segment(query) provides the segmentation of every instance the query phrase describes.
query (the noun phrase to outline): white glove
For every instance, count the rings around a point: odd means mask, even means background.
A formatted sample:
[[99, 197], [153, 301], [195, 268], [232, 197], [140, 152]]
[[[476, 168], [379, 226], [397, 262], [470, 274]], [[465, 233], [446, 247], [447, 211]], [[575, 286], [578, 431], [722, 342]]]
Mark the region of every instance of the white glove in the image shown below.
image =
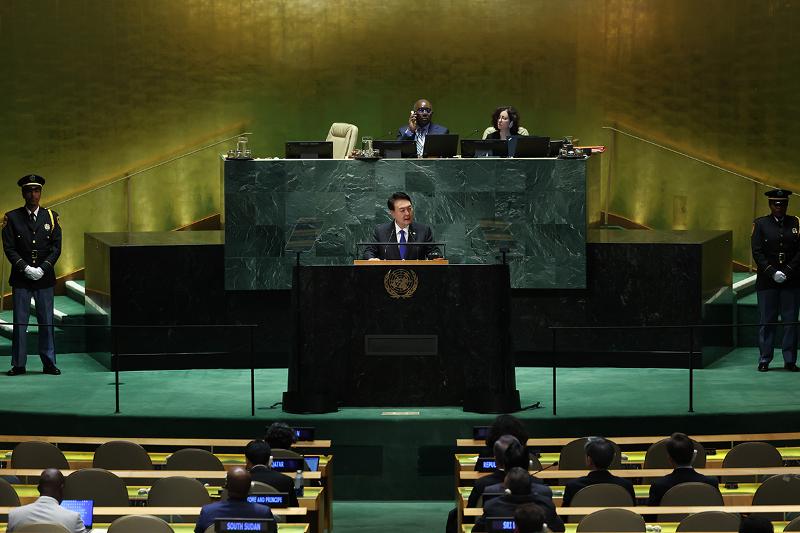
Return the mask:
[[25, 276], [32, 280], [37, 280], [37, 273], [35, 268], [30, 266], [26, 266], [24, 270]]
[[39, 267], [26, 266], [24, 272], [26, 276], [30, 279], [34, 281], [38, 280], [42, 278], [44, 274], [43, 270]]
[[773, 280], [778, 283], [782, 283], [786, 281], [787, 278], [785, 274], [781, 271], [776, 271], [773, 275]]

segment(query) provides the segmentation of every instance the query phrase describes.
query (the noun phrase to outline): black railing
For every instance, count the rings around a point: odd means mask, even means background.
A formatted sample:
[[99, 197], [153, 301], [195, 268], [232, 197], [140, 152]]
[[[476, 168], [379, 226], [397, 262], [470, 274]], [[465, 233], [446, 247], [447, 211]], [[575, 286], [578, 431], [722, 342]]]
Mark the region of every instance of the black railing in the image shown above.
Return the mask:
[[759, 327], [763, 325], [788, 326], [800, 326], [800, 320], [792, 322], [779, 322], [740, 324], [698, 324], [676, 325], [646, 325], [638, 326], [634, 325], [618, 326], [549, 326], [552, 337], [551, 363], [552, 367], [552, 396], [553, 404], [552, 408], [553, 416], [557, 415], [557, 378], [558, 356], [557, 332], [562, 331], [594, 331], [601, 330], [608, 331], [617, 330], [622, 331], [639, 330], [684, 330], [688, 332], [689, 346], [687, 371], [688, 369], [688, 412], [694, 413], [694, 363], [696, 330], [726, 328], [733, 330], [740, 328]]
[[185, 352], [125, 353], [119, 350], [119, 332], [125, 330], [129, 331], [140, 330], [165, 330], [218, 329], [225, 330], [246, 328], [249, 332], [248, 344], [249, 366], [235, 367], [225, 366], [226, 369], [250, 369], [250, 392], [251, 416], [255, 416], [255, 365], [254, 332], [258, 325], [252, 324], [222, 324], [160, 325], [113, 325], [91, 324], [29, 324], [9, 322], [4, 324], [13, 326], [42, 327], [54, 327], [59, 329], [74, 328], [80, 328], [88, 331], [92, 329], [111, 331], [111, 348], [110, 352], [112, 366], [115, 376], [114, 382], [115, 388], [115, 414], [120, 413], [120, 372], [124, 370], [124, 365], [121, 364], [126, 356], [144, 356], [151, 357], [176, 356], [180, 357], [189, 356], [219, 355], [223, 353], [231, 353], [226, 351], [214, 352], [189, 351]]

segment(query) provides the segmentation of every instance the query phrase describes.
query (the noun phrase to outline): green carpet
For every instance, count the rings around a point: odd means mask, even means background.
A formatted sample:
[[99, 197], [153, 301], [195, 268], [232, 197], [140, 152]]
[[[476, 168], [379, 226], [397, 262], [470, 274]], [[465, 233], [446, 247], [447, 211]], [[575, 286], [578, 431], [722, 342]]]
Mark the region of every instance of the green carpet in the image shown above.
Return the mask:
[[[688, 408], [688, 371], [681, 369], [565, 368], [557, 371], [558, 417], [633, 417], [684, 416]], [[121, 410], [123, 416], [166, 418], [195, 418], [220, 417], [243, 420], [250, 419], [249, 370], [177, 370], [126, 372], [121, 374]], [[58, 363], [64, 374], [58, 377], [41, 374], [38, 356], [29, 357], [28, 374], [16, 377], [0, 376], [0, 404], [5, 412], [105, 416], [114, 414], [114, 375], [85, 354], [58, 355]], [[736, 350], [707, 368], [695, 371], [695, 414], [796, 412], [795, 403], [789, 401], [800, 382], [800, 376], [777, 369], [765, 374], [755, 372], [757, 352], [754, 348]], [[523, 406], [539, 400], [545, 408], [521, 413], [524, 418], [552, 420], [552, 373], [550, 368], [518, 368], [516, 373]], [[283, 369], [258, 369], [255, 374], [257, 418], [298, 418], [267, 407], [279, 401], [286, 386], [287, 371]], [[335, 413], [313, 416], [322, 420], [358, 420], [379, 418], [388, 408], [347, 408]], [[425, 417], [470, 420], [477, 416], [455, 408], [423, 408], [410, 409]], [[0, 368], [10, 368], [10, 357], [1, 356]]]
[[[447, 500], [452, 495], [454, 439], [471, 435], [472, 425], [488, 425], [494, 416], [465, 413], [458, 408], [350, 408], [324, 415], [291, 415], [271, 406], [279, 401], [286, 385], [286, 370], [256, 370], [256, 417], [250, 417], [249, 370], [144, 371], [122, 373], [121, 414], [114, 414], [113, 375], [85, 354], [59, 355], [58, 363], [64, 373], [59, 377], [40, 374], [38, 357], [30, 359], [29, 374], [11, 378], [0, 374], [0, 411], [4, 433], [249, 438], [262, 437], [265, 426], [275, 420], [316, 427], [320, 438], [332, 438], [334, 446], [337, 501], [370, 499], [378, 495], [384, 499]], [[549, 368], [517, 368], [517, 383], [524, 406], [539, 401], [543, 408], [520, 412], [532, 436], [560, 436], [662, 434], [678, 431], [699, 434], [745, 432], [800, 431], [795, 399], [800, 376], [780, 370], [756, 373], [757, 351], [751, 348], [737, 350], [705, 369], [695, 371], [694, 413], [688, 413], [688, 371], [676, 369], [575, 368], [558, 370], [558, 416], [552, 414], [552, 374]], [[10, 367], [9, 357], [0, 357], [0, 368]]]
[[454, 506], [454, 501], [413, 501], [399, 502], [377, 501], [361, 501], [341, 502], [337, 501], [334, 506], [334, 527], [335, 533], [398, 533], [421, 532], [439, 532], [444, 531], [448, 511]]

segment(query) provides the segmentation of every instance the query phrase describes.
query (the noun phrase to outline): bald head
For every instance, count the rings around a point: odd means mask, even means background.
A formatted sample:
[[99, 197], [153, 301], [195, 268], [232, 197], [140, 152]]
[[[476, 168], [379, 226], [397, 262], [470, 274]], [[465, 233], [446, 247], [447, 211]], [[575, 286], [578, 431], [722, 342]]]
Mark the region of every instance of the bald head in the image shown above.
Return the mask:
[[64, 476], [58, 469], [47, 469], [42, 472], [38, 485], [39, 495], [52, 497], [60, 502], [63, 498]]
[[227, 474], [226, 483], [229, 499], [236, 500], [245, 500], [250, 490], [251, 484], [251, 474], [246, 470], [242, 468], [233, 468]]

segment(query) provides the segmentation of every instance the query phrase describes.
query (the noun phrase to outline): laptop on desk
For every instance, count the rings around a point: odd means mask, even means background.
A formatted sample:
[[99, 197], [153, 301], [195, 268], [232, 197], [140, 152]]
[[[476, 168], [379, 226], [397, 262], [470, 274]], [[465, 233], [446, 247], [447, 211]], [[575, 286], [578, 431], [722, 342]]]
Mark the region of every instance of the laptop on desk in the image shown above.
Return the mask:
[[481, 140], [469, 139], [465, 139], [461, 141], [461, 157], [466, 158], [495, 157], [508, 157], [508, 141], [499, 139], [485, 139]]
[[413, 140], [373, 140], [373, 148], [379, 151], [382, 158], [417, 158], [416, 145]]
[[91, 529], [93, 524], [93, 508], [94, 504], [93, 500], [63, 500], [60, 505], [64, 508], [76, 512], [78, 512], [83, 522], [86, 529]]
[[425, 142], [423, 150], [423, 157], [453, 157], [457, 154], [459, 136], [456, 134], [436, 134], [425, 136]]
[[550, 156], [550, 137], [528, 136], [514, 136], [509, 139], [509, 144], [508, 149], [509, 157], [524, 158], [545, 158]]

